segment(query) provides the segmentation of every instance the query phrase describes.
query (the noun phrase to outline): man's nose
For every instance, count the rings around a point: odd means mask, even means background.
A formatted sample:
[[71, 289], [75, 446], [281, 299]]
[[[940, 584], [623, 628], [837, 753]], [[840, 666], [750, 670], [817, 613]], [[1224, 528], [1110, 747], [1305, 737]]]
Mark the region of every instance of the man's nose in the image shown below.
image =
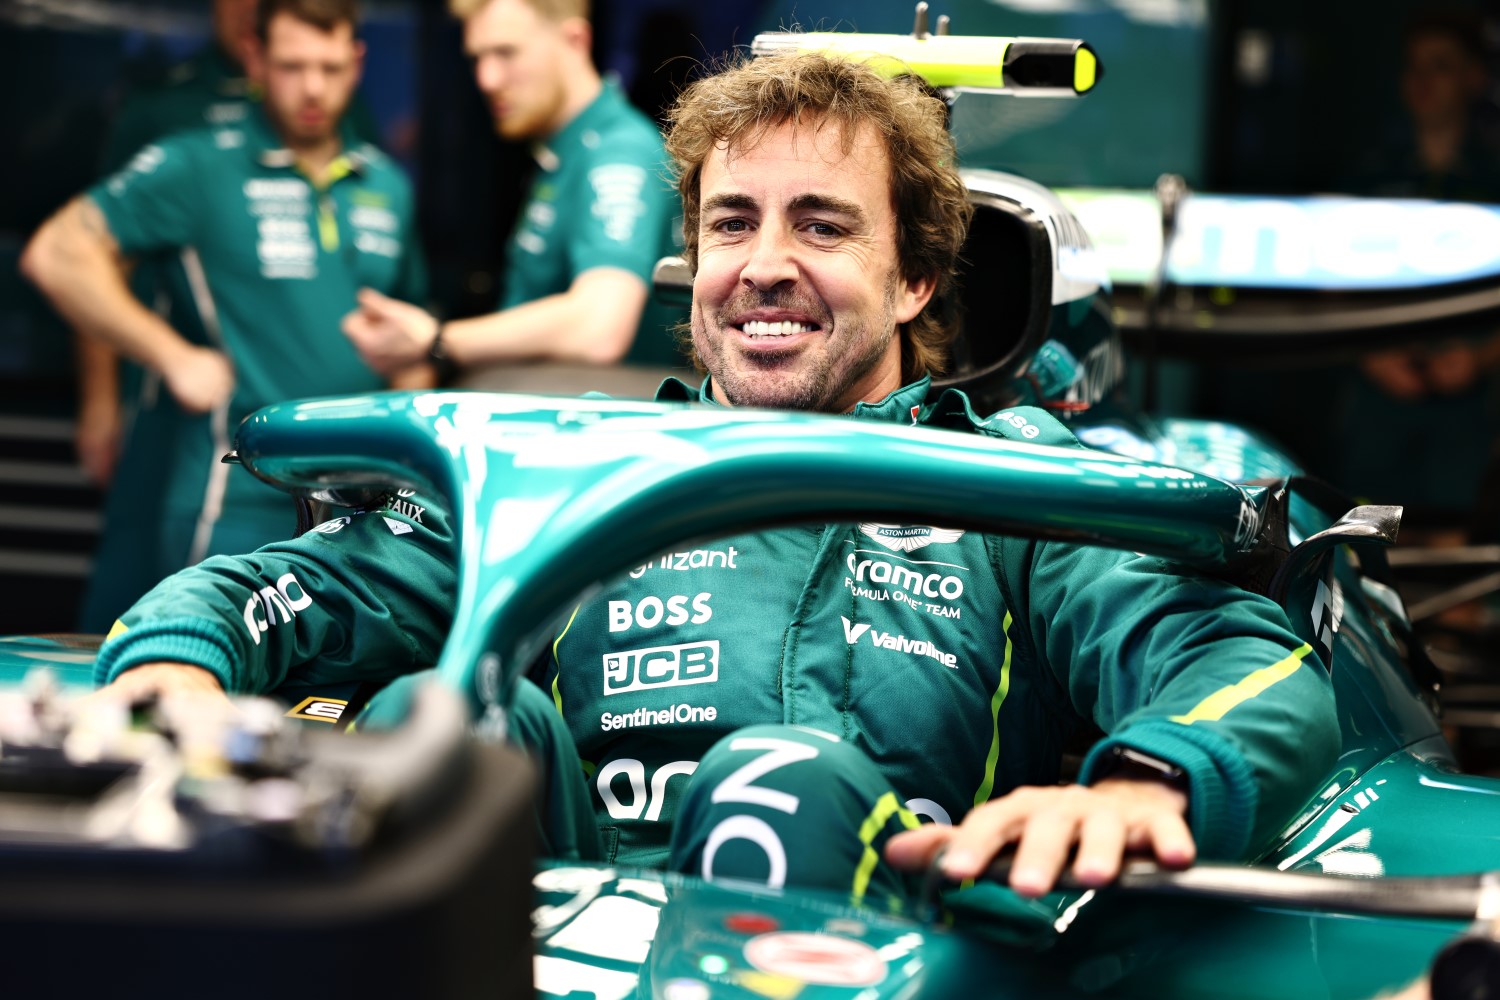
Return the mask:
[[741, 271], [740, 278], [743, 283], [756, 289], [767, 290], [785, 282], [795, 281], [799, 274], [795, 256], [795, 240], [792, 235], [770, 226], [764, 226], [753, 236], [749, 249], [749, 255]]

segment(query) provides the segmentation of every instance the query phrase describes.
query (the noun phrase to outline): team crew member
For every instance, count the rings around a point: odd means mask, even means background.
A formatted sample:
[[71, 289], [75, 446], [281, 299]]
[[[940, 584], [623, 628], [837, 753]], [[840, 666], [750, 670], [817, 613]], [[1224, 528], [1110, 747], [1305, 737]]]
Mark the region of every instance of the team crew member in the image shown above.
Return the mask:
[[451, 10], [464, 19], [465, 50], [474, 62], [476, 81], [492, 109], [499, 133], [508, 140], [533, 140], [538, 169], [508, 249], [500, 312], [441, 324], [434, 316], [371, 290], [360, 293], [360, 309], [348, 317], [344, 329], [371, 366], [388, 373], [433, 356], [444, 368], [547, 360], [610, 364], [620, 361], [671, 366], [683, 363], [669, 328], [678, 317], [670, 310], [648, 304], [652, 267], [661, 256], [676, 252], [674, 238], [678, 209], [665, 166], [661, 138], [651, 120], [631, 106], [615, 84], [603, 82], [591, 60], [587, 0], [451, 0]]
[[[122, 365], [114, 347], [79, 330], [75, 336], [79, 397], [75, 444], [81, 466], [92, 481], [108, 488], [103, 513], [103, 528], [81, 605], [77, 627], [83, 632], [104, 633], [121, 608], [128, 607], [158, 581], [158, 535], [161, 485], [167, 475], [180, 412], [154, 376], [132, 364]], [[256, 0], [213, 0], [213, 39], [200, 53], [172, 69], [163, 84], [132, 94], [120, 111], [107, 144], [104, 167], [109, 174], [119, 170], [145, 145], [179, 131], [242, 122], [249, 111], [250, 83], [244, 67], [249, 47], [254, 44]], [[167, 316], [175, 329], [188, 334], [196, 325], [180, 311], [172, 315], [163, 269], [173, 267], [170, 255], [159, 259], [138, 259], [129, 281], [139, 300]]]
[[[946, 844], [945, 872], [958, 880], [976, 875], [1004, 844], [1019, 843], [1011, 884], [1033, 896], [1050, 887], [1076, 845], [1075, 874], [1093, 885], [1113, 878], [1126, 849], [1150, 851], [1172, 866], [1201, 854], [1235, 858], [1265, 843], [1307, 798], [1336, 755], [1337, 730], [1328, 675], [1270, 601], [1141, 555], [914, 525], [842, 524], [761, 531], [651, 560], [584, 603], [558, 638], [542, 685], [520, 684], [513, 726], [554, 761], [581, 758], [606, 857], [704, 874], [843, 889], [859, 896], [902, 896], [904, 868], [921, 868]], [[701, 392], [670, 381], [659, 398], [708, 405], [785, 407], [1076, 447], [1065, 427], [1036, 408], [979, 420], [961, 392], [929, 395], [929, 374], [942, 368], [953, 332], [929, 303], [949, 285], [970, 212], [939, 102], [911, 81], [887, 81], [859, 63], [804, 54], [758, 60], [694, 84], [676, 107], [668, 145], [681, 167], [688, 257], [694, 268], [693, 347], [711, 376]], [[125, 692], [177, 688], [269, 691], [289, 681], [392, 677], [433, 661], [452, 609], [451, 533], [437, 508], [402, 497], [381, 516], [352, 516], [246, 558], [217, 560], [164, 583], [124, 617], [98, 660], [99, 677]], [[1084, 761], [1080, 785], [1056, 786], [1066, 736], [1090, 722], [1108, 733]], [[553, 767], [548, 809], [582, 798], [576, 769]], [[588, 849], [587, 839], [549, 813], [556, 844]], [[285, 589], [288, 615], [256, 603], [268, 586]]]
[[[425, 280], [414, 240], [412, 193], [401, 171], [373, 146], [355, 141], [341, 121], [358, 81], [362, 59], [353, 0], [265, 0], [259, 11], [257, 58], [264, 60], [265, 102], [240, 124], [178, 135], [143, 149], [126, 169], [70, 203], [40, 229], [24, 255], [23, 268], [76, 328], [109, 341], [160, 377], [180, 408], [198, 418], [181, 422], [163, 490], [159, 576], [218, 552], [244, 552], [288, 534], [291, 526], [285, 498], [219, 461], [240, 418], [264, 404], [300, 396], [379, 389], [387, 382], [363, 363], [338, 328], [360, 287], [378, 287], [403, 298], [420, 298]], [[193, 304], [181, 333], [134, 299], [124, 279], [132, 258], [167, 251], [180, 258], [173, 298]]]

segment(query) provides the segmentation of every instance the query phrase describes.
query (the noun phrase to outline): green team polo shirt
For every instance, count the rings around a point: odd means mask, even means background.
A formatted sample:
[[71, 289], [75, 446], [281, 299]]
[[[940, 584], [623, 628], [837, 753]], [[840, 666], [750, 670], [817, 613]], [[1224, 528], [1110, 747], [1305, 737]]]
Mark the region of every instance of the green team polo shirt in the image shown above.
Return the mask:
[[[632, 106], [616, 86], [606, 82], [598, 97], [565, 127], [533, 150], [539, 167], [508, 248], [501, 310], [566, 291], [578, 275], [597, 267], [615, 267], [634, 273], [650, 287], [652, 270], [658, 259], [680, 251], [680, 206], [669, 173], [662, 139], [653, 122]], [[670, 325], [683, 318], [682, 311], [648, 303], [626, 362], [684, 367], [685, 360], [672, 341]]]
[[213, 482], [234, 427], [251, 411], [267, 404], [303, 396], [374, 391], [385, 387], [340, 330], [340, 319], [355, 306], [357, 289], [368, 286], [411, 302], [423, 299], [426, 278], [416, 240], [412, 192], [403, 172], [382, 153], [345, 130], [345, 151], [333, 162], [321, 187], [303, 175], [257, 106], [239, 125], [184, 132], [142, 149], [125, 169], [88, 191], [126, 256], [171, 252], [183, 265], [172, 274], [173, 299], [190, 304], [181, 331], [192, 340], [198, 334], [227, 353], [235, 368], [236, 389], [226, 410], [184, 423], [169, 478], [166, 517], [237, 504], [285, 509], [285, 500], [241, 471], [228, 476], [217, 492]]

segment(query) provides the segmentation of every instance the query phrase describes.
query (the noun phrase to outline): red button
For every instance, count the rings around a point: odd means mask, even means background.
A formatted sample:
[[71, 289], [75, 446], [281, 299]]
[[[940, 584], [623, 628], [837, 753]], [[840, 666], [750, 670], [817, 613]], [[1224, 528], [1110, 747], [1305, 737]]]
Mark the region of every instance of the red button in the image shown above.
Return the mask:
[[750, 935], [768, 933], [779, 929], [781, 925], [778, 921], [768, 915], [753, 913], [732, 914], [723, 921], [726, 928], [734, 932]]

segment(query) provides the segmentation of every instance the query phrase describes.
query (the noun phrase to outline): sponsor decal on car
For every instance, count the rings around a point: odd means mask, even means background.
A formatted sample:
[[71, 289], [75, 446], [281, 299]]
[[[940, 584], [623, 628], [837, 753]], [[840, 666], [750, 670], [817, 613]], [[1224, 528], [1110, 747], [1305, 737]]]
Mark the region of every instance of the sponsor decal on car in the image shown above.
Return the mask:
[[938, 649], [932, 642], [925, 640], [912, 640], [902, 635], [877, 630], [867, 623], [853, 623], [849, 618], [841, 616], [847, 645], [856, 646], [864, 636], [868, 635], [872, 644], [880, 648], [932, 658], [950, 669], [957, 669], [957, 656]]
[[720, 650], [718, 639], [691, 643], [662, 646], [603, 654], [603, 696], [610, 696], [629, 692], [717, 682]]
[[868, 987], [881, 983], [888, 975], [887, 964], [874, 947], [865, 942], [828, 934], [797, 932], [774, 932], [753, 938], [745, 944], [743, 951], [746, 961], [761, 972], [801, 984], [843, 987]]

